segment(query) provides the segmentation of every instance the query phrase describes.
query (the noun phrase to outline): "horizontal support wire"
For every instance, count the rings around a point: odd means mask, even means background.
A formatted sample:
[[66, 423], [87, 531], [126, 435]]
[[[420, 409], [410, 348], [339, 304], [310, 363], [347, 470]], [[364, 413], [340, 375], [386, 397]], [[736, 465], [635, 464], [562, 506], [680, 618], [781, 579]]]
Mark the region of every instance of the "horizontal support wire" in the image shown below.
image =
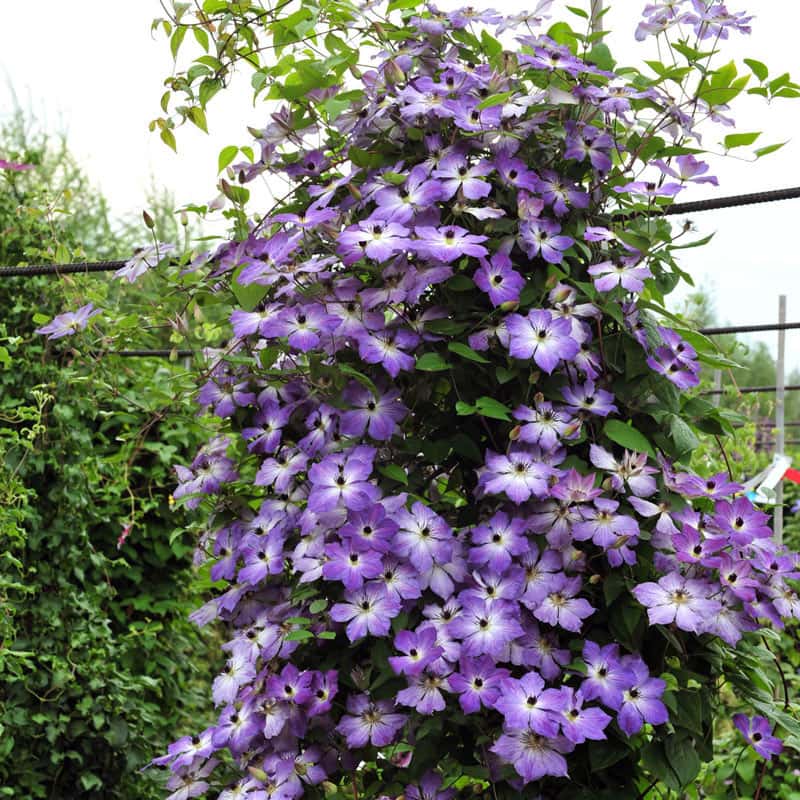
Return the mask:
[[789, 330], [800, 329], [800, 322], [795, 322], [791, 323], [774, 323], [762, 325], [729, 326], [700, 328], [697, 332], [707, 335], [729, 334], [736, 333], [747, 333], [767, 331]]
[[15, 277], [30, 277], [46, 275], [59, 275], [115, 271], [124, 267], [128, 262], [123, 260], [121, 261], [81, 262], [68, 264], [18, 266], [11, 267], [7, 266], [0, 267], [0, 278]]
[[[735, 387], [734, 394], [761, 393], [773, 393], [777, 391], [777, 386], [763, 386], [759, 387]], [[701, 395], [720, 395], [725, 394], [729, 391], [726, 389], [713, 389], [700, 392]], [[800, 391], [800, 385], [787, 385], [784, 387], [786, 391]]]

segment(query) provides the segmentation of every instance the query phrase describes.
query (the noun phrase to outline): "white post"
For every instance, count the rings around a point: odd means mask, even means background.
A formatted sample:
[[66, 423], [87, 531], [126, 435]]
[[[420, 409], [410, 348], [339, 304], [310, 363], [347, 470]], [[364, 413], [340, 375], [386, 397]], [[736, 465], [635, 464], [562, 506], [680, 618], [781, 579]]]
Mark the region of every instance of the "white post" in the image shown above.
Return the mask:
[[720, 406], [722, 383], [722, 369], [715, 369], [713, 374], [714, 380], [714, 387], [715, 393], [712, 397], [712, 402], [714, 406]]
[[598, 32], [603, 30], [603, 21], [602, 17], [603, 7], [603, 0], [591, 0], [590, 13], [590, 18], [591, 32]]
[[[783, 455], [785, 448], [785, 342], [786, 332], [783, 328], [778, 330], [778, 349], [776, 367], [776, 454]], [[774, 534], [776, 542], [782, 543], [783, 535], [783, 483], [781, 479], [776, 486], [776, 504], [774, 516]], [[786, 295], [779, 295], [779, 325], [786, 325]]]

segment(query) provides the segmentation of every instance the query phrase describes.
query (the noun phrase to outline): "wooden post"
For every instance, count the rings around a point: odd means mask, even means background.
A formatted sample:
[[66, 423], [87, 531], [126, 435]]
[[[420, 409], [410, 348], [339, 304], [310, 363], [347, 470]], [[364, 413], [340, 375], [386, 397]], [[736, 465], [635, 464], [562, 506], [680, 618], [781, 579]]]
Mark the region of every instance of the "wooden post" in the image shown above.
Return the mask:
[[[776, 367], [776, 454], [783, 455], [785, 448], [785, 343], [786, 333], [784, 329], [778, 329], [778, 347]], [[774, 517], [774, 536], [777, 543], [782, 543], [783, 535], [783, 484], [782, 480], [776, 485], [776, 503]], [[779, 326], [786, 323], [786, 295], [779, 295]]]

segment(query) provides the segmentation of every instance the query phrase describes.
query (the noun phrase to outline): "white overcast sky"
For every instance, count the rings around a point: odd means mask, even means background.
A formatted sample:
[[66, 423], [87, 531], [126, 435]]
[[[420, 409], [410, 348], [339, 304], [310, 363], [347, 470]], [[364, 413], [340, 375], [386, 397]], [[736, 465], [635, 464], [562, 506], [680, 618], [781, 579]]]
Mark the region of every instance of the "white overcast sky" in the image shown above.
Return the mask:
[[[188, 127], [179, 131], [177, 156], [146, 127], [160, 112], [158, 104], [172, 61], [164, 36], [150, 34], [150, 20], [163, 14], [157, 0], [38, 0], [35, 4], [2, 0], [3, 23], [0, 29], [0, 114], [12, 109], [12, 87], [24, 108], [32, 110], [48, 130], [66, 130], [72, 149], [117, 214], [142, 210], [149, 178], [173, 190], [178, 204], [209, 201], [215, 193], [217, 153], [224, 145], [249, 143], [246, 125], [264, 126], [264, 110], [253, 106], [247, 78], [237, 81], [213, 100], [208, 115], [210, 136]], [[712, 289], [720, 322], [752, 325], [776, 320], [779, 292], [787, 293], [789, 321], [800, 320], [800, 248], [796, 245], [800, 220], [800, 200], [694, 215], [700, 235], [717, 231], [710, 246], [685, 252], [682, 262], [698, 283]], [[800, 122], [800, 100], [783, 100], [768, 106], [758, 97], [745, 97], [737, 113], [738, 131], [764, 131], [759, 144], [790, 140], [784, 149], [754, 164], [730, 158], [713, 160], [713, 168], [721, 182], [720, 190], [694, 189], [684, 192], [680, 200], [700, 199], [711, 194], [731, 194], [800, 185], [800, 142], [795, 132]], [[800, 3], [795, 0], [728, 0], [732, 11], [748, 6], [756, 11], [752, 36], [731, 39], [727, 51], [731, 58], [753, 57], [766, 62], [774, 76], [787, 71], [800, 80], [800, 50], [795, 42], [800, 25]], [[632, 34], [645, 0], [611, 0], [605, 26], [611, 31], [608, 41], [619, 63], [635, 63], [651, 55], [646, 45], [636, 44]], [[536, 5], [534, 0], [472, 0], [473, 6], [513, 12]], [[800, 368], [800, 331], [788, 337], [789, 363]], [[569, 0], [569, 4], [588, 7], [588, 0]], [[772, 346], [776, 335], [765, 334], [761, 338]], [[709, 146], [722, 138], [717, 134], [706, 137]], [[442, 8], [462, 4], [442, 0]], [[35, 37], [26, 33], [35, 21]]]

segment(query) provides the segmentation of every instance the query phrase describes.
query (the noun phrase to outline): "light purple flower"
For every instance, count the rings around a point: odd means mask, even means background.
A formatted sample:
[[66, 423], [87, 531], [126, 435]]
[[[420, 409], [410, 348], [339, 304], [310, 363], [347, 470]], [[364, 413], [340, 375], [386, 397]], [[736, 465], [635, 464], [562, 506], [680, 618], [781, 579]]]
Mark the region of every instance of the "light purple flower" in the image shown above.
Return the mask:
[[512, 262], [508, 254], [502, 251], [497, 251], [488, 261], [481, 257], [479, 269], [475, 273], [473, 277], [475, 283], [481, 290], [487, 294], [492, 305], [496, 307], [506, 303], [512, 303], [518, 301], [520, 292], [525, 283], [523, 277], [512, 268]]
[[524, 360], [533, 359], [539, 368], [550, 374], [562, 360], [569, 360], [577, 354], [580, 345], [571, 337], [572, 326], [568, 320], [561, 318], [554, 318], [549, 311], [534, 308], [524, 317], [518, 314], [509, 315], [506, 319], [506, 326], [509, 336], [509, 352], [512, 357]]
[[573, 245], [574, 241], [571, 237], [560, 235], [561, 227], [558, 223], [547, 219], [532, 217], [528, 217], [520, 221], [520, 244], [530, 258], [540, 255], [547, 263], [560, 264], [563, 260], [563, 253]]
[[130, 283], [134, 282], [149, 269], [155, 266], [167, 255], [176, 250], [175, 245], [167, 243], [156, 243], [137, 250], [133, 257], [127, 261], [125, 265], [114, 273], [115, 277], [124, 278]]
[[666, 685], [663, 680], [650, 677], [646, 664], [638, 656], [628, 656], [623, 661], [623, 665], [631, 675], [632, 682], [623, 692], [622, 702], [618, 713], [617, 720], [620, 727], [629, 737], [639, 732], [645, 723], [656, 725], [665, 724], [669, 719], [669, 714], [661, 699]]
[[503, 734], [490, 750], [507, 763], [511, 764], [526, 783], [540, 779], [547, 775], [558, 777], [568, 777], [566, 761], [562, 754], [571, 752], [574, 746], [563, 737], [544, 737], [530, 730], [519, 730]]
[[671, 573], [655, 583], [651, 582], [638, 585], [632, 591], [637, 600], [648, 609], [648, 616], [651, 625], [660, 624], [666, 625], [674, 622], [682, 630], [698, 633], [704, 628], [704, 619], [718, 610], [720, 604], [715, 600], [708, 599], [712, 588], [704, 582], [687, 578], [677, 573]]
[[377, 747], [384, 747], [392, 743], [407, 720], [407, 715], [393, 712], [393, 704], [387, 700], [374, 701], [367, 695], [351, 695], [347, 702], [347, 714], [342, 717], [336, 729], [340, 733], [346, 738], [348, 747], [355, 749], [371, 744]]
[[563, 574], [553, 578], [548, 595], [543, 599], [541, 603], [533, 612], [535, 617], [541, 621], [571, 632], [580, 632], [584, 619], [593, 614], [595, 610], [586, 599], [576, 597], [581, 588], [582, 581], [580, 577], [568, 578]]
[[594, 279], [594, 284], [598, 291], [607, 292], [619, 286], [631, 292], [638, 293], [642, 292], [644, 288], [644, 280], [653, 277], [651, 272], [647, 266], [637, 266], [636, 262], [621, 258], [619, 262], [605, 261], [590, 266], [587, 271]]
[[488, 255], [488, 250], [481, 243], [487, 241], [488, 237], [480, 235], [470, 234], [468, 230], [458, 226], [452, 225], [444, 228], [426, 227], [418, 227], [414, 230], [417, 238], [412, 243], [414, 248], [421, 256], [445, 263], [450, 263], [464, 256], [471, 256], [481, 258]]
[[514, 448], [507, 455], [503, 455], [487, 452], [485, 470], [480, 474], [479, 486], [488, 494], [498, 494], [505, 493], [514, 503], [519, 504], [533, 497], [545, 498], [549, 490], [548, 481], [559, 473], [554, 468], [537, 460], [533, 454], [522, 448]]
[[47, 324], [35, 330], [36, 334], [47, 335], [48, 339], [52, 340], [75, 334], [79, 331], [86, 329], [91, 318], [101, 313], [101, 309], [95, 309], [91, 302], [74, 311], [65, 312], [56, 316]]
[[530, 729], [543, 736], [552, 737], [558, 733], [560, 716], [567, 706], [561, 691], [557, 689], [545, 689], [545, 682], [537, 672], [529, 672], [520, 679], [510, 678], [502, 681], [500, 694], [494, 706], [503, 716], [505, 730], [515, 730]]
[[339, 622], [347, 622], [346, 633], [351, 642], [370, 634], [379, 637], [386, 636], [390, 630], [391, 620], [400, 613], [400, 601], [388, 592], [385, 587], [379, 584], [368, 584], [354, 592], [348, 592], [345, 596], [345, 602], [335, 604], [331, 609], [330, 615], [333, 620]]
[[735, 726], [742, 734], [745, 739], [757, 753], [767, 760], [771, 760], [773, 756], [779, 755], [783, 748], [782, 741], [773, 735], [771, 725], [765, 717], [757, 716], [749, 718], [743, 713], [734, 714], [733, 721]]

